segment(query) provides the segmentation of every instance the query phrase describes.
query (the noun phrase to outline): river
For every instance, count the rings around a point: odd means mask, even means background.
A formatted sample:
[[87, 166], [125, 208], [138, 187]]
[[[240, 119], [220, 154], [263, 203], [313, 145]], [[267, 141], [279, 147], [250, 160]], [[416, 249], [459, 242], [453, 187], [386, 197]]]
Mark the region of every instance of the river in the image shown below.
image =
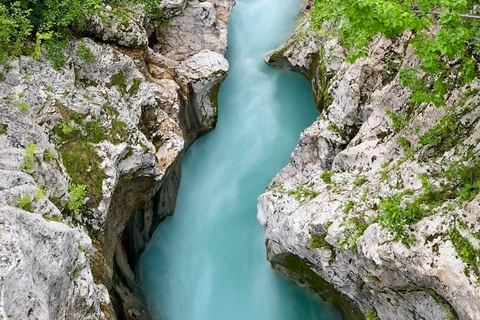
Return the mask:
[[267, 66], [263, 60], [264, 56], [284, 42], [296, 23], [302, 0], [238, 0], [229, 21], [229, 47], [227, 55], [231, 72], [219, 91], [219, 117], [216, 129], [195, 141], [187, 152], [183, 161], [181, 183], [175, 213], [160, 224], [140, 260], [140, 276], [150, 312], [155, 319], [182, 320], [336, 320], [341, 318], [336, 310], [307, 289], [298, 286], [274, 271], [266, 259], [263, 231], [256, 219], [256, 200], [274, 176], [286, 165], [302, 131], [314, 121], [318, 114], [315, 108], [309, 83], [298, 74], [277, 71]]

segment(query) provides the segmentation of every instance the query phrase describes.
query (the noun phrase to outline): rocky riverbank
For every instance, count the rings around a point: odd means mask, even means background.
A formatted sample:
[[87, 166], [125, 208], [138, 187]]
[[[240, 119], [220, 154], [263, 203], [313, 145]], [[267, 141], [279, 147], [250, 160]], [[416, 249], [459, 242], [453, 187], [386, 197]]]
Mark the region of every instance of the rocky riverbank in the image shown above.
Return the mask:
[[302, 135], [288, 165], [278, 174], [258, 201], [258, 218], [264, 227], [269, 259], [274, 267], [298, 282], [308, 284], [333, 302], [342, 305], [346, 318], [389, 319], [480, 319], [480, 291], [479, 246], [480, 232], [478, 183], [480, 176], [478, 159], [480, 130], [480, 83], [477, 78], [471, 84], [458, 87], [447, 93], [446, 106], [415, 105], [410, 102], [411, 91], [400, 84], [399, 69], [417, 66], [419, 61], [410, 44], [411, 34], [406, 32], [392, 41], [380, 35], [371, 43], [368, 56], [352, 64], [345, 62], [346, 53], [326, 23], [321, 30], [312, 30], [307, 11], [313, 3], [307, 3], [302, 21], [286, 44], [266, 58], [267, 63], [280, 69], [300, 72], [310, 80], [317, 105], [322, 114]]
[[224, 59], [227, 43], [227, 21], [234, 2], [229, 0], [192, 1], [180, 0], [163, 0], [161, 21], [155, 20], [144, 13], [141, 7], [134, 7], [127, 19], [119, 19], [108, 6], [104, 17], [92, 17], [85, 37], [71, 42], [67, 48], [65, 67], [57, 68], [46, 58], [21, 57], [0, 66], [0, 254], [0, 319], [149, 319], [135, 273], [136, 261], [156, 226], [165, 216], [173, 212], [180, 175], [180, 163], [185, 150], [194, 139], [215, 126], [217, 112], [216, 101], [219, 86], [228, 73], [228, 62]]

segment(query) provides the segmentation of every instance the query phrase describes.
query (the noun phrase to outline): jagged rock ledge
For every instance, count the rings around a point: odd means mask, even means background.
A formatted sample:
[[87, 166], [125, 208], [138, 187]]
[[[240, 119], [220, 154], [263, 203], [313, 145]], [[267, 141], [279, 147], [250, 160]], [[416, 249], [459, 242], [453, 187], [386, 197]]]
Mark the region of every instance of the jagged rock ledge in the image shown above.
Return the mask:
[[[18, 58], [0, 67], [0, 249], [0, 319], [150, 319], [135, 271], [137, 260], [158, 223], [167, 215], [173, 213], [180, 176], [180, 165], [184, 152], [194, 139], [215, 127], [217, 112], [216, 100], [219, 86], [228, 73], [228, 62], [224, 59], [227, 43], [227, 22], [234, 0], [162, 0], [164, 23], [159, 24], [145, 14], [141, 7], [135, 7], [127, 25], [113, 15], [91, 18], [87, 37], [71, 43], [67, 49], [65, 66], [56, 71], [47, 59]], [[72, 202], [80, 184], [86, 185], [88, 210], [76, 207]], [[78, 54], [79, 50], [91, 52], [91, 56]]]
[[[288, 165], [275, 177], [265, 193], [258, 198], [258, 218], [264, 227], [269, 259], [274, 267], [300, 283], [307, 283], [318, 291], [333, 288], [344, 298], [339, 300], [347, 318], [389, 319], [480, 319], [479, 243], [480, 229], [479, 211], [480, 195], [462, 196], [457, 191], [465, 182], [458, 178], [467, 171], [478, 179], [480, 122], [480, 80], [448, 92], [446, 107], [428, 105], [414, 106], [409, 100], [411, 92], [399, 83], [399, 69], [417, 66], [419, 61], [409, 43], [412, 34], [406, 32], [392, 41], [378, 35], [370, 47], [369, 55], [351, 64], [345, 62], [346, 53], [331, 31], [332, 26], [325, 23], [321, 32], [312, 30], [306, 9], [304, 17], [287, 43], [266, 58], [267, 63], [277, 68], [300, 72], [310, 80], [317, 106], [323, 114], [303, 132]], [[400, 221], [389, 226], [400, 234], [399, 238], [388, 230], [389, 218], [410, 206], [423, 212], [423, 217], [408, 225], [398, 227]], [[312, 278], [315, 274], [332, 286], [327, 287]], [[438, 195], [442, 201], [433, 201]]]

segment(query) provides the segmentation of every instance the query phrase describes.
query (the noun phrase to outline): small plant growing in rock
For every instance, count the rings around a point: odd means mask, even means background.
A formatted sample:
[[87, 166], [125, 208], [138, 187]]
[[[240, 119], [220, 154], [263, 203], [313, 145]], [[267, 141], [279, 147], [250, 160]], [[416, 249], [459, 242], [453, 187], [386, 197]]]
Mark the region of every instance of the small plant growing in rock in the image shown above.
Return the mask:
[[34, 143], [28, 143], [25, 147], [25, 151], [23, 159], [21, 164], [20, 165], [20, 169], [30, 174], [33, 173], [34, 169], [35, 157], [35, 152], [38, 146]]
[[35, 190], [35, 194], [34, 198], [36, 202], [37, 200], [37, 202], [41, 200], [45, 197], [45, 190], [43, 189], [38, 188]]
[[334, 123], [329, 123], [329, 125], [327, 127], [328, 130], [335, 132], [344, 140], [348, 139], [347, 138], [346, 132], [344, 130]]
[[87, 48], [83, 42], [80, 42], [76, 52], [76, 57], [83, 61], [90, 63], [94, 62], [94, 57], [90, 49], [88, 47]]
[[392, 123], [392, 128], [397, 132], [401, 130], [406, 126], [407, 122], [405, 118], [395, 113], [390, 109], [387, 109], [386, 111], [386, 115], [388, 116]]
[[330, 170], [328, 171], [323, 171], [320, 177], [326, 184], [330, 184], [332, 183], [332, 179], [331, 179], [334, 174], [334, 172]]
[[18, 101], [14, 102], [15, 107], [16, 107], [22, 111], [22, 112], [26, 113], [28, 112], [28, 108], [29, 106], [27, 102], [23, 102]]
[[3, 135], [1, 134], [6, 135], [8, 133], [7, 128], [8, 127], [4, 124], [0, 123], [0, 135]]
[[138, 91], [142, 82], [141, 78], [135, 77], [132, 85], [128, 90], [128, 94], [131, 96], [135, 95]]
[[451, 241], [455, 248], [457, 253], [461, 259], [463, 261], [471, 266], [475, 270], [477, 269], [478, 261], [478, 257], [480, 254], [480, 250], [476, 250], [473, 246], [469, 241], [469, 240], [464, 237], [455, 229], [451, 229], [448, 233]]
[[125, 83], [126, 79], [125, 75], [123, 71], [121, 71], [111, 76], [108, 86], [111, 87], [116, 86], [122, 95], [122, 96], [125, 95], [126, 91], [126, 85]]
[[55, 156], [53, 152], [47, 149], [46, 149], [43, 154], [43, 157], [44, 161], [49, 162], [55, 159]]
[[355, 206], [355, 202], [353, 200], [349, 200], [345, 205], [343, 212], [346, 214], [348, 214], [354, 207]]
[[26, 196], [20, 197], [17, 200], [17, 207], [21, 209], [29, 212], [33, 212], [34, 211], [32, 203], [29, 196], [28, 195], [24, 195]]
[[293, 195], [297, 201], [302, 202], [313, 199], [314, 198], [318, 196], [318, 192], [316, 192], [307, 188], [301, 186], [297, 186], [295, 190], [288, 191], [288, 195], [291, 196]]
[[67, 209], [75, 214], [80, 214], [82, 210], [85, 205], [86, 187], [86, 185], [82, 185], [73, 184], [69, 185], [69, 192], [70, 196], [69, 200], [66, 205]]
[[365, 176], [361, 175], [358, 175], [354, 181], [354, 183], [353, 181], [354, 186], [361, 186], [367, 182], [368, 180]]
[[365, 318], [368, 320], [380, 320], [380, 318], [378, 316], [377, 312], [375, 308], [370, 308], [365, 314]]

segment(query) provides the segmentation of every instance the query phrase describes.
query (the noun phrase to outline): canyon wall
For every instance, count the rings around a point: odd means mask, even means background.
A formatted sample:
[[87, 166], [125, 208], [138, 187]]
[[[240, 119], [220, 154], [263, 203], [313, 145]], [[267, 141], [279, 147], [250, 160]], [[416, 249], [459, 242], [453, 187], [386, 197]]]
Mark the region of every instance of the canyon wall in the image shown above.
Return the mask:
[[160, 22], [145, 14], [141, 6], [134, 7], [127, 21], [120, 20], [107, 5], [105, 17], [91, 17], [85, 37], [71, 42], [66, 50], [64, 66], [58, 67], [43, 56], [37, 59], [23, 56], [0, 66], [0, 247], [2, 258], [0, 276], [0, 319], [150, 319], [135, 272], [136, 262], [158, 223], [167, 215], [173, 213], [180, 176], [180, 165], [184, 152], [196, 137], [214, 128], [216, 120], [218, 88], [228, 73], [228, 63], [224, 57], [227, 44], [227, 21], [234, 2], [230, 0], [193, 1], [179, 0], [164, 0], [161, 5], [163, 12]]
[[[458, 86], [446, 94], [446, 106], [439, 107], [429, 104], [416, 105], [410, 101], [411, 91], [399, 82], [399, 69], [418, 66], [419, 60], [409, 42], [413, 34], [405, 32], [393, 40], [378, 35], [370, 45], [368, 56], [353, 63], [346, 63], [346, 51], [335, 36], [334, 27], [325, 23], [320, 31], [312, 28], [309, 17], [310, 2], [305, 5], [304, 16], [294, 33], [284, 45], [266, 58], [267, 63], [279, 69], [300, 72], [311, 82], [314, 96], [321, 116], [303, 132], [288, 165], [273, 179], [266, 192], [258, 198], [258, 219], [264, 227], [269, 260], [276, 269], [300, 283], [306, 283], [326, 298], [342, 307], [345, 317], [389, 320], [408, 319], [480, 319], [479, 241], [480, 237], [480, 196], [473, 185], [479, 179], [480, 99], [480, 82], [477, 78], [471, 84]], [[447, 67], [455, 68], [455, 62]]]

